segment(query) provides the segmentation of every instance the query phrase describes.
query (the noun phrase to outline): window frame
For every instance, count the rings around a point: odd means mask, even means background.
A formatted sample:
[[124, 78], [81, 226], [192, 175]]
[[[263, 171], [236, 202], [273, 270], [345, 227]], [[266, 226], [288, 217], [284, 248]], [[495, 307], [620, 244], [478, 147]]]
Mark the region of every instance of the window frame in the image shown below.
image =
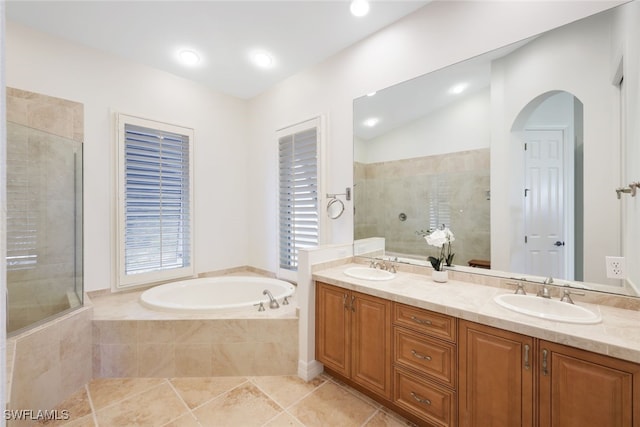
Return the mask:
[[326, 157], [324, 119], [320, 114], [312, 118], [281, 128], [276, 131], [275, 145], [276, 149], [276, 172], [277, 194], [275, 207], [276, 211], [277, 248], [276, 255], [277, 277], [294, 282], [297, 282], [298, 269], [293, 270], [281, 267], [280, 260], [281, 243], [280, 220], [280, 158], [279, 151], [281, 138], [299, 133], [314, 128], [316, 129], [316, 166], [317, 178], [316, 182], [317, 190], [317, 208], [318, 246], [326, 243], [326, 237], [329, 232], [328, 228], [329, 224], [325, 215], [323, 215], [323, 208], [326, 199], [325, 172]]
[[[194, 196], [195, 192], [194, 181], [194, 159], [195, 133], [193, 129], [186, 127], [120, 113], [116, 113], [117, 153], [116, 179], [117, 183], [117, 212], [116, 221], [117, 225], [116, 240], [116, 278], [115, 289], [122, 289], [146, 285], [181, 278], [193, 277], [195, 273], [194, 260], [195, 256], [194, 252], [195, 230]], [[189, 142], [188, 152], [189, 208], [189, 246], [190, 258], [187, 266], [143, 273], [126, 274], [125, 261], [126, 253], [125, 249], [126, 245], [126, 211], [125, 207], [126, 193], [125, 187], [126, 183], [125, 147], [126, 143], [125, 125], [130, 125], [188, 136]]]

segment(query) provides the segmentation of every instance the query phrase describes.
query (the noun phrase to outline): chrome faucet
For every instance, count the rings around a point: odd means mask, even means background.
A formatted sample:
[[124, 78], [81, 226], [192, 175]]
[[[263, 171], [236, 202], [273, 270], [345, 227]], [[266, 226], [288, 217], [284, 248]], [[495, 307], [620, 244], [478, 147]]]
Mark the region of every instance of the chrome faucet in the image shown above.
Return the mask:
[[550, 299], [551, 297], [550, 289], [545, 285], [547, 284], [546, 279], [545, 281], [542, 288], [537, 292], [537, 296], [544, 298]]
[[263, 291], [263, 295], [268, 295], [269, 299], [270, 299], [269, 306], [270, 309], [275, 309], [279, 308], [280, 305], [279, 304], [268, 289], [266, 289]]

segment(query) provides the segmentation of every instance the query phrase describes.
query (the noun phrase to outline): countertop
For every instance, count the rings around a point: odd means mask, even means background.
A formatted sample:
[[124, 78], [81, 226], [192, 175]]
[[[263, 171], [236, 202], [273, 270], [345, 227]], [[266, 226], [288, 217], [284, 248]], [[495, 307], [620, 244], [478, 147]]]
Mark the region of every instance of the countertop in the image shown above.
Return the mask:
[[603, 305], [582, 303], [579, 296], [572, 297], [576, 304], [600, 313], [602, 317], [602, 323], [586, 325], [551, 321], [514, 312], [500, 306], [493, 300], [494, 296], [506, 293], [513, 293], [513, 290], [453, 280], [443, 283], [435, 283], [430, 276], [399, 271], [394, 279], [385, 281], [371, 281], [352, 278], [344, 274], [345, 269], [352, 267], [362, 267], [362, 264], [347, 264], [336, 267], [332, 267], [313, 273], [314, 280], [375, 296], [498, 328], [618, 358], [640, 364], [640, 311], [630, 310]]

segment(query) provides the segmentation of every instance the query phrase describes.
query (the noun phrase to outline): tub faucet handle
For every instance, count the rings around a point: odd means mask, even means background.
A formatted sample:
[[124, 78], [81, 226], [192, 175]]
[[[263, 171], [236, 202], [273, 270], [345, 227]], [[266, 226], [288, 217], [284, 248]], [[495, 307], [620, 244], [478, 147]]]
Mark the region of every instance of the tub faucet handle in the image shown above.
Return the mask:
[[269, 298], [270, 299], [269, 304], [270, 309], [275, 309], [279, 308], [279, 304], [268, 289], [266, 289], [263, 291], [263, 295], [267, 295]]
[[254, 304], [254, 306], [258, 306], [258, 311], [260, 312], [265, 311], [265, 308], [263, 302], [258, 303], [260, 304]]
[[288, 305], [289, 303], [288, 298], [290, 297], [286, 296], [285, 296], [283, 300], [282, 305]]

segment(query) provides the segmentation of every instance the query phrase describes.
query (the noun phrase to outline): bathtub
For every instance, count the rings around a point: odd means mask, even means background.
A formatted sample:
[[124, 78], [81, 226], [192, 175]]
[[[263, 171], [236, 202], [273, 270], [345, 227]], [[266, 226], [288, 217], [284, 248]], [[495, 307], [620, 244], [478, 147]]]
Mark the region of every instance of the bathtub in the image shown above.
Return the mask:
[[275, 299], [281, 304], [284, 298], [292, 296], [295, 290], [295, 286], [288, 282], [276, 279], [253, 276], [221, 276], [215, 277], [192, 279], [168, 283], [156, 286], [143, 292], [140, 297], [140, 302], [143, 306], [154, 310], [178, 312], [196, 313], [226, 311], [236, 309], [249, 308], [257, 310], [254, 306], [263, 302], [265, 307], [269, 308], [269, 297], [263, 294], [264, 290], [269, 290]]

